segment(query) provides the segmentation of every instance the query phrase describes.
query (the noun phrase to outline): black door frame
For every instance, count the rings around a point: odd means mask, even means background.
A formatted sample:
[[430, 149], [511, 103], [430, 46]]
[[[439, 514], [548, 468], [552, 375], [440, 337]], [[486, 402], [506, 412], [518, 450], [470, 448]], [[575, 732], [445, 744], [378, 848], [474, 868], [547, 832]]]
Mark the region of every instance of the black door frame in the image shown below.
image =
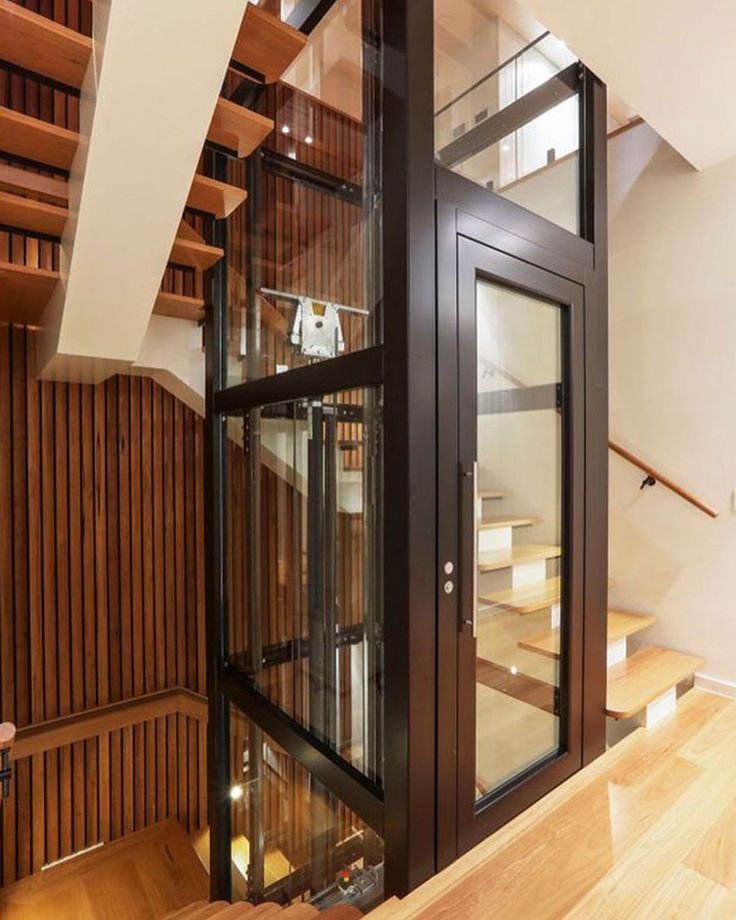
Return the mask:
[[[607, 333], [605, 201], [605, 133], [601, 136], [600, 108], [605, 102], [605, 88], [590, 74], [583, 76], [582, 104], [597, 157], [591, 157], [586, 143], [581, 158], [581, 233], [578, 237], [440, 166], [436, 167], [438, 424], [437, 465], [438, 470], [437, 645], [437, 869], [441, 869], [541, 796], [546, 790], [605, 751], [607, 536]], [[448, 408], [459, 405], [457, 315], [460, 279], [459, 240], [469, 240], [510, 260], [509, 281], [513, 284], [540, 271], [541, 292], [563, 304], [572, 302], [580, 291], [579, 309], [585, 308], [578, 335], [583, 337], [574, 371], [583, 404], [579, 411], [582, 423], [573, 434], [576, 459], [577, 522], [573, 528], [579, 535], [581, 555], [572, 592], [583, 612], [570, 659], [579, 669], [579, 708], [571, 714], [579, 731], [579, 751], [566, 766], [560, 760], [555, 777], [543, 770], [495, 801], [471, 822], [467, 795], [458, 779], [462, 769], [467, 773], [458, 741], [469, 728], [458, 719], [465, 701], [458, 693], [461, 612], [457, 592], [448, 596], [442, 589], [444, 561], [458, 560], [461, 504], [450, 497], [454, 484], [459, 490], [458, 465], [461, 456], [460, 429]], [[457, 471], [452, 486], [447, 481], [446, 470]], [[586, 189], [591, 189], [596, 200], [592, 204]]]

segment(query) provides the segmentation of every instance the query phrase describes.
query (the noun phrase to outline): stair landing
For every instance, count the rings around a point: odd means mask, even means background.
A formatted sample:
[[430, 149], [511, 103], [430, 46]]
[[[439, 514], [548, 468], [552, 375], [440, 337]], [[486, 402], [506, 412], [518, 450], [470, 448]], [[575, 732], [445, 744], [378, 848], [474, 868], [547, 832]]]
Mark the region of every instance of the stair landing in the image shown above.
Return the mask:
[[[132, 834], [29, 877], [0, 890], [0, 916], [5, 920], [104, 920], [105, 916], [124, 917], [128, 920], [149, 920], [162, 917], [193, 902], [207, 899], [209, 890], [208, 876], [181, 826], [173, 819]], [[100, 908], [102, 903], [115, 906], [115, 913], [107, 914]]]

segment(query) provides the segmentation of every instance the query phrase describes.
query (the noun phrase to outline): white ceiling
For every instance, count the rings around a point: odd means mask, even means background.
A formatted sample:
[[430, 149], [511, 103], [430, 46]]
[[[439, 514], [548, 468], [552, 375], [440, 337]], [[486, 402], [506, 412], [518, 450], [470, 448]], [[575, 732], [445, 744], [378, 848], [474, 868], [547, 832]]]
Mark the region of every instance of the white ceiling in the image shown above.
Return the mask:
[[520, 0], [532, 14], [567, 45], [691, 164], [700, 170], [736, 156], [736, 108], [731, 99], [736, 83], [736, 0], [539, 0]]

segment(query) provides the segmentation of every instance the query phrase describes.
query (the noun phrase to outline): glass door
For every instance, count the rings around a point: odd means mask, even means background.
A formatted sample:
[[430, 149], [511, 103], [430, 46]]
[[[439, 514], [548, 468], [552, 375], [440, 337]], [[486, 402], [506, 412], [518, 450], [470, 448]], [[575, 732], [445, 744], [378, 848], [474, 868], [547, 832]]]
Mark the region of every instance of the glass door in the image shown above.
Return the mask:
[[582, 474], [582, 287], [477, 242], [458, 236], [457, 419], [459, 486], [457, 729], [458, 850], [467, 849], [576, 770], [581, 764], [582, 565], [581, 504]]

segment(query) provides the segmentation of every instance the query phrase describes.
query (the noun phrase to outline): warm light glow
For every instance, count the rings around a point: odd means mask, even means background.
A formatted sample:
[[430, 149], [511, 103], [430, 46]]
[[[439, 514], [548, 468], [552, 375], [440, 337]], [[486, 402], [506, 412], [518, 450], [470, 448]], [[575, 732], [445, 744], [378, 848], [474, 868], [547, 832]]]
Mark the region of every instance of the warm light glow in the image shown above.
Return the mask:
[[305, 143], [309, 145], [313, 144], [313, 139], [311, 135], [307, 135], [305, 138]]
[[230, 796], [233, 801], [238, 801], [243, 797], [244, 793], [243, 786], [236, 784], [231, 787], [230, 792]]
[[511, 674], [513, 675], [517, 675], [518, 673], [518, 669], [516, 666], [512, 666], [510, 669]]
[[290, 127], [287, 125], [283, 125], [281, 129], [282, 134], [287, 135], [289, 135], [291, 131]]

